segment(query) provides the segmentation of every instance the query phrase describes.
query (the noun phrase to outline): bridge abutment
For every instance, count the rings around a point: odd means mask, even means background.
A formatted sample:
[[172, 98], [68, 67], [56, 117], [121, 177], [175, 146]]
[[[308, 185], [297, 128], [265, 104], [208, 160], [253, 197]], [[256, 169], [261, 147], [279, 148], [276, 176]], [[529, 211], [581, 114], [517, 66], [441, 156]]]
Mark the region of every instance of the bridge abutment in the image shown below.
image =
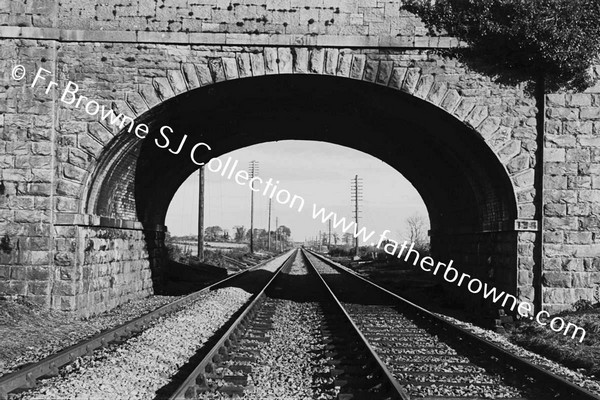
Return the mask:
[[[344, 86], [358, 100], [368, 85], [382, 89], [363, 104], [365, 117], [377, 121], [379, 147], [344, 132], [323, 140], [309, 126], [306, 133], [290, 133], [288, 138], [334, 141], [375, 155], [409, 177], [431, 207], [434, 251], [482, 279], [486, 278], [525, 301], [538, 302], [551, 312], [566, 309], [576, 300], [600, 300], [600, 67], [593, 70], [597, 83], [584, 94], [547, 94], [542, 141], [536, 128], [536, 102], [521, 86], [501, 85], [451, 58], [438, 55], [440, 50], [458, 46], [456, 38], [428, 37], [420, 21], [399, 9], [399, 2], [361, 4], [350, 2], [331, 4], [326, 0], [316, 7], [293, 1], [285, 11], [266, 1], [264, 7], [252, 8], [242, 2], [228, 7], [220, 4], [189, 6], [190, 11], [182, 14], [174, 4], [154, 8], [143, 2], [124, 7], [116, 0], [95, 8], [95, 2], [11, 2], [10, 12], [0, 14], [0, 64], [5, 72], [0, 88], [0, 179], [0, 294], [26, 296], [44, 305], [91, 314], [161, 289], [165, 213], [174, 190], [195, 167], [148, 150], [149, 139], [130, 139], [134, 135], [60, 102], [60, 92], [30, 87], [37, 68], [47, 68], [62, 90], [70, 80], [78, 84], [82, 94], [115, 111], [148, 123], [155, 132], [163, 109], [196, 101], [210, 111], [209, 87], [230, 94], [221, 103], [244, 105], [253, 83], [267, 91], [266, 77], [311, 77], [320, 83], [302, 101], [319, 97], [326, 106], [341, 104], [344, 96], [327, 100], [325, 92]], [[251, 143], [232, 131], [225, 139], [215, 135], [205, 138], [220, 154], [247, 145], [278, 138], [275, 132], [256, 132], [256, 141]], [[175, 130], [181, 135], [197, 124], [211, 132], [210, 118], [201, 117]], [[386, 116], [394, 124], [378, 121], [377, 108], [401, 98]], [[17, 63], [25, 67], [28, 75], [22, 82], [11, 79], [10, 72]], [[418, 154], [423, 157], [404, 164], [400, 160]], [[420, 162], [427, 170], [420, 175], [413, 167]], [[303, 102], [285, 98], [299, 110]], [[167, 164], [179, 172], [161, 173]], [[473, 136], [452, 136], [460, 130]], [[544, 179], [536, 183], [536, 170]], [[432, 126], [430, 119], [445, 120]], [[152, 208], [146, 204], [154, 193]]]

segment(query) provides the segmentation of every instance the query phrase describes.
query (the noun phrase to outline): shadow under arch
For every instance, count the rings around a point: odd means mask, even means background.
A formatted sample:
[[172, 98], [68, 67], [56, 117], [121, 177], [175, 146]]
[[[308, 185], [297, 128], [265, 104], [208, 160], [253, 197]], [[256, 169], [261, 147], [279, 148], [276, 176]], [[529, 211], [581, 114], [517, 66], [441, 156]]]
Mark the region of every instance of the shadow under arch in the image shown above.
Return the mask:
[[[514, 230], [517, 208], [514, 189], [504, 166], [478, 133], [439, 107], [406, 93], [364, 81], [322, 75], [273, 75], [228, 81], [195, 89], [172, 98], [153, 108], [137, 119], [136, 123], [147, 123], [150, 132], [145, 139], [139, 139], [132, 133], [123, 132], [115, 138], [101, 159], [88, 185], [85, 213], [127, 220], [136, 219], [144, 225], [151, 259], [159, 259], [167, 208], [178, 187], [198, 167], [190, 158], [191, 149], [198, 141], [210, 144], [212, 151], [196, 153], [197, 161], [202, 162], [237, 149], [259, 143], [287, 139], [325, 141], [360, 150], [382, 160], [403, 174], [419, 192], [428, 209], [431, 226], [432, 251], [437, 258], [453, 259], [456, 265], [474, 276], [484, 277], [511, 293], [516, 293], [517, 239]], [[158, 147], [155, 142], [165, 143], [158, 131], [166, 125], [172, 128], [170, 149], [176, 150], [184, 135], [189, 136], [178, 155]]]

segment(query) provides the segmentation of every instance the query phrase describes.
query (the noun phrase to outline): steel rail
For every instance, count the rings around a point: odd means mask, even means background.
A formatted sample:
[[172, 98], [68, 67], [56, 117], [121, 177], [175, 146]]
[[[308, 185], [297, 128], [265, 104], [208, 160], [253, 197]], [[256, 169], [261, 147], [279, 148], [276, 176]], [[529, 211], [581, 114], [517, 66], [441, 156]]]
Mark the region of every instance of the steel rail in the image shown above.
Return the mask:
[[375, 350], [368, 341], [363, 334], [352, 318], [347, 312], [337, 297], [310, 260], [305, 254], [305, 250], [301, 250], [303, 256], [306, 262], [312, 269], [324, 286], [337, 307], [346, 320], [350, 323], [358, 335], [362, 343], [368, 350], [369, 355], [375, 362], [382, 371], [389, 387], [393, 392], [394, 398], [405, 400], [410, 400], [410, 397], [394, 377], [385, 364], [377, 354]]
[[352, 276], [363, 281], [375, 288], [385, 293], [403, 305], [407, 306], [421, 318], [427, 319], [449, 334], [459, 335], [500, 359], [517, 368], [522, 372], [538, 381], [550, 383], [554, 390], [574, 396], [573, 399], [580, 400], [600, 400], [600, 396], [565, 379], [552, 372], [547, 370], [532, 363], [520, 356], [514, 354], [502, 348], [496, 344], [436, 315], [422, 307], [388, 290], [365, 278], [348, 268], [338, 264], [316, 252], [308, 250], [304, 250], [321, 260], [335, 269], [343, 271]]
[[78, 357], [91, 354], [94, 350], [107, 345], [111, 342], [122, 339], [142, 330], [150, 322], [164, 315], [181, 309], [197, 299], [205, 293], [218, 287], [249, 272], [260, 268], [274, 259], [270, 259], [248, 269], [231, 275], [200, 290], [162, 306], [146, 314], [124, 323], [116, 327], [108, 329], [78, 343], [60, 351], [28, 366], [0, 377], [0, 400], [7, 400], [10, 392], [19, 389], [27, 389], [35, 387], [37, 378], [46, 376], [56, 376], [60, 368], [75, 361]]
[[241, 314], [240, 314], [198, 365], [168, 399], [175, 400], [195, 398], [197, 385], [203, 385], [205, 381], [204, 376], [206, 369], [220, 358], [222, 352], [232, 345], [232, 340], [244, 326], [251, 314], [266, 296], [265, 291], [275, 279], [283, 269], [292, 263], [295, 257], [297, 250], [295, 250], [282, 264], [276, 271], [268, 282], [264, 286], [260, 292], [253, 296], [254, 298], [245, 305]]

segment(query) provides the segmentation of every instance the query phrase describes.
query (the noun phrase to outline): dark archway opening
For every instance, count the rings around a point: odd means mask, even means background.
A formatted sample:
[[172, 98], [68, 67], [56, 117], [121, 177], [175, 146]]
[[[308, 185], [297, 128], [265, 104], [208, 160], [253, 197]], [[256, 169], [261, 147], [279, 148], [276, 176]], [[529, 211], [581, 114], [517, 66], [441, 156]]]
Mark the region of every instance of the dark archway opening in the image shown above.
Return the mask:
[[[513, 229], [517, 208], [512, 185], [503, 166], [479, 134], [440, 108], [408, 94], [367, 82], [327, 76], [305, 75], [278, 75], [228, 81], [190, 91], [168, 100], [137, 119], [150, 127], [150, 134], [144, 139], [137, 139], [133, 133], [123, 133], [116, 140], [110, 165], [101, 179], [95, 179], [89, 192], [87, 213], [127, 219], [136, 218], [143, 223], [150, 257], [158, 285], [160, 281], [161, 242], [164, 238], [164, 221], [170, 201], [181, 184], [197, 167], [190, 158], [191, 149], [198, 142], [208, 143], [213, 151], [196, 153], [197, 161], [203, 162], [236, 149], [263, 142], [290, 139], [325, 141], [357, 149], [377, 157], [402, 173], [420, 193], [427, 207], [430, 219], [432, 252], [439, 259], [453, 259], [456, 266], [474, 276], [481, 277], [512, 293], [516, 292], [516, 234]], [[189, 136], [178, 155], [158, 147], [155, 142], [164, 143], [158, 131], [166, 124], [173, 129], [170, 148], [176, 150], [185, 134]]]

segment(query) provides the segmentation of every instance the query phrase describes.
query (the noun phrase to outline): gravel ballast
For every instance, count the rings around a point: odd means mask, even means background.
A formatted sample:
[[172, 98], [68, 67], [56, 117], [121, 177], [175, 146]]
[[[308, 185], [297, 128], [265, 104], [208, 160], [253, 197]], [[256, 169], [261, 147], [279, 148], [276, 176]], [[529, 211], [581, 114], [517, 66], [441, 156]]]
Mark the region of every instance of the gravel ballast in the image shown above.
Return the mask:
[[79, 362], [66, 368], [59, 377], [47, 380], [41, 388], [23, 393], [22, 399], [150, 399], [155, 396], [155, 392], [170, 381], [170, 377], [176, 373], [179, 367], [185, 363], [219, 327], [250, 298], [250, 294], [238, 288], [225, 288], [204, 294], [200, 299], [184, 309], [166, 317], [153, 326], [119, 346], [112, 346], [97, 352], [90, 356], [81, 358]]
[[334, 399], [336, 394], [334, 390], [327, 390], [323, 388], [332, 384], [333, 379], [323, 377], [318, 379], [314, 376], [326, 376], [332, 367], [320, 353], [324, 352], [325, 345], [318, 330], [318, 326], [323, 317], [323, 313], [318, 303], [298, 303], [293, 301], [269, 299], [265, 306], [275, 307], [273, 318], [273, 328], [268, 334], [270, 341], [266, 342], [261, 349], [258, 358], [259, 366], [255, 367], [249, 377], [250, 388], [244, 392], [244, 398], [256, 400], [277, 399], [299, 400], [308, 399]]
[[600, 396], [600, 382], [589, 378], [583, 374], [572, 370], [566, 367], [512, 343], [508, 339], [502, 335], [476, 326], [472, 324], [455, 319], [438, 313], [437, 315], [465, 329], [498, 345], [508, 351], [527, 360], [532, 363], [548, 370]]
[[23, 365], [33, 363], [108, 329], [118, 326], [176, 300], [180, 296], [151, 296], [145, 299], [133, 300], [105, 313], [86, 319], [82, 319], [72, 314], [54, 310], [49, 310], [24, 301], [0, 301], [0, 376], [14, 371]]

